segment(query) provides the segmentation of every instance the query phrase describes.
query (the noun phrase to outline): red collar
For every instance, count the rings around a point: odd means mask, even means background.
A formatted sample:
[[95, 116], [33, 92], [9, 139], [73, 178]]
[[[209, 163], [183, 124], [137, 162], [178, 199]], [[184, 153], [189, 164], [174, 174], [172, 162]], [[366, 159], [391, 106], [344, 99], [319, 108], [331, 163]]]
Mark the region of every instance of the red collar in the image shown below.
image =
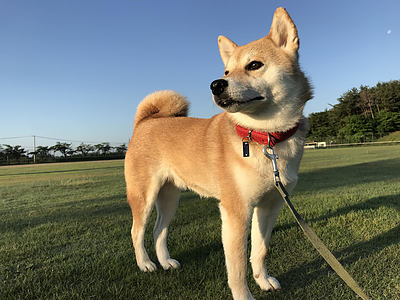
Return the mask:
[[236, 123], [236, 132], [241, 138], [246, 139], [257, 142], [257, 143], [270, 146], [271, 147], [275, 146], [276, 143], [282, 142], [294, 135], [299, 127], [299, 123], [297, 123], [295, 127], [284, 132], [272, 132], [272, 133], [253, 130], [242, 127]]

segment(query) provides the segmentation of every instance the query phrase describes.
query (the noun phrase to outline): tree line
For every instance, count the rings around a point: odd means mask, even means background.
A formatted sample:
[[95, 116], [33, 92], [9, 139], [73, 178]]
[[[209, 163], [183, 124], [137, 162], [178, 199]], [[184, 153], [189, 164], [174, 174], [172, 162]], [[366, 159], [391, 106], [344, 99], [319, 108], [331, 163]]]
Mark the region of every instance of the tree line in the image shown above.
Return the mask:
[[82, 143], [75, 148], [72, 147], [72, 143], [58, 142], [52, 146], [37, 146], [35, 151], [30, 152], [26, 150], [20, 145], [13, 146], [6, 144], [0, 145], [0, 164], [21, 163], [25, 163], [33, 161], [38, 162], [68, 161], [81, 160], [110, 159], [119, 158], [123, 158], [127, 150], [126, 143], [115, 147], [111, 146], [110, 143], [106, 142], [93, 145], [84, 143]]
[[308, 116], [310, 123], [310, 130], [308, 136], [308, 140], [323, 141], [330, 143], [366, 142], [371, 141], [388, 134], [400, 130], [400, 80], [394, 80], [387, 82], [380, 82], [372, 87], [362, 85], [360, 88], [353, 88], [346, 92], [337, 99], [339, 103], [331, 105], [331, 109], [322, 112], [312, 113]]

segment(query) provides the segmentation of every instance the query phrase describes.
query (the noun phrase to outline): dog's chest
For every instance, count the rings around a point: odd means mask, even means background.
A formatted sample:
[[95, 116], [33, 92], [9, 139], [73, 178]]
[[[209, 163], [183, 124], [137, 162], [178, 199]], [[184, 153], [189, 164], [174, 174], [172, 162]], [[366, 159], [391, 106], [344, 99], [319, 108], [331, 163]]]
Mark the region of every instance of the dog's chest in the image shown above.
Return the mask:
[[[235, 182], [239, 189], [242, 198], [247, 199], [250, 201], [258, 201], [256, 200], [275, 189], [274, 184], [274, 179], [272, 163], [262, 152], [260, 149], [254, 149], [249, 157], [243, 157], [240, 163], [237, 163], [233, 168]], [[288, 186], [291, 191], [297, 181], [297, 177], [298, 165], [296, 157], [291, 158], [283, 157], [277, 161], [281, 179], [284, 185]]]

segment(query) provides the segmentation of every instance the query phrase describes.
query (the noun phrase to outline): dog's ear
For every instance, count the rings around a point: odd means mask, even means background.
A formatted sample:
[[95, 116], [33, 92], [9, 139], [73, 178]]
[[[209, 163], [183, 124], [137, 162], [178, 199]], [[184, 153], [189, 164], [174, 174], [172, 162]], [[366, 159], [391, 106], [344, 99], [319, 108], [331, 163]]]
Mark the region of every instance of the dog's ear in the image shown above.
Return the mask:
[[234, 49], [238, 47], [239, 46], [226, 37], [221, 35], [218, 38], [218, 42], [220, 54], [223, 62], [225, 66], [227, 66], [226, 65], [234, 50]]
[[296, 27], [294, 23], [285, 9], [281, 7], [278, 7], [274, 14], [272, 23], [270, 31], [267, 37], [269, 37], [276, 45], [284, 50], [289, 54], [297, 54], [299, 47], [299, 40], [297, 31]]

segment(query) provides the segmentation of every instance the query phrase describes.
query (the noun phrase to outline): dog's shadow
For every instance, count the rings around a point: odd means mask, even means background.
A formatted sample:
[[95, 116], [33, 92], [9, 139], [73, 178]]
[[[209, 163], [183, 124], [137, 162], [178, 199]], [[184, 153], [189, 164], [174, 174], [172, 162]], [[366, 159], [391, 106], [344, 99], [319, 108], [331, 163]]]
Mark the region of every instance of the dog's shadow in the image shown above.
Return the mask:
[[306, 193], [335, 188], [341, 186], [351, 186], [380, 181], [396, 181], [400, 180], [400, 159], [396, 158], [397, 159], [385, 159], [377, 161], [362, 163], [347, 166], [328, 168], [323, 168], [309, 172], [301, 172], [299, 175], [299, 181], [295, 189], [295, 193], [303, 192]]
[[[351, 265], [358, 261], [365, 259], [381, 251], [387, 247], [400, 243], [400, 224], [395, 227], [383, 233], [376, 236], [370, 240], [357, 243], [338, 251], [333, 251], [334, 256], [342, 263], [344, 267]], [[334, 272], [324, 261], [320, 256], [312, 261], [292, 269], [282, 274], [278, 275], [278, 280], [282, 283], [283, 294], [287, 291], [295, 291], [300, 287], [303, 289], [322, 276], [328, 276]], [[399, 208], [399, 203], [400, 195], [395, 195], [391, 196], [385, 196], [369, 199], [365, 202], [342, 208], [336, 211], [317, 218], [312, 220], [321, 220], [341, 216], [353, 211], [377, 209], [382, 206]], [[272, 293], [264, 295], [260, 299], [281, 299]], [[353, 274], [356, 281], [357, 281], [357, 275]], [[304, 276], [299, 276], [299, 274], [304, 274]], [[346, 286], [343, 282], [342, 286]]]

